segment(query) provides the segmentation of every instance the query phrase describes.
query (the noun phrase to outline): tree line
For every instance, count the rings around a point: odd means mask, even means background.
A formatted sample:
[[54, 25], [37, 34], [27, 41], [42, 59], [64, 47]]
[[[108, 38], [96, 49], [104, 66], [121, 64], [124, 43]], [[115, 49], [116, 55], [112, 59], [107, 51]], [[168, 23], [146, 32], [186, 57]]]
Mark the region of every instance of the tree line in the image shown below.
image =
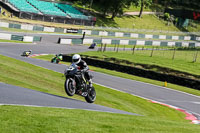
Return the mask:
[[122, 15], [124, 13], [124, 9], [128, 8], [132, 5], [137, 6], [135, 7], [140, 7], [140, 10], [139, 17], [141, 17], [144, 8], [148, 8], [152, 5], [154, 4], [158, 4], [162, 6], [164, 8], [168, 7], [183, 8], [187, 8], [195, 10], [199, 10], [200, 8], [200, 0], [60, 0], [63, 1], [79, 2], [84, 5], [88, 5], [91, 9], [94, 6], [98, 7], [99, 10], [102, 15], [105, 16], [108, 14], [112, 14], [111, 15], [112, 20], [114, 18], [118, 15]]

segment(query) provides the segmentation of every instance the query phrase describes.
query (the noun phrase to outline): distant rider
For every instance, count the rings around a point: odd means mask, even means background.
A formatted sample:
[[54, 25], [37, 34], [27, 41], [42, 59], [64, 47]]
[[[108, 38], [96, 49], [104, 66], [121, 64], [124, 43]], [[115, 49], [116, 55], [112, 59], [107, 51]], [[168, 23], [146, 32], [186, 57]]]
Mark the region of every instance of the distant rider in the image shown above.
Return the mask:
[[90, 88], [91, 86], [92, 88], [92, 81], [89, 75], [89, 71], [88, 73], [89, 69], [89, 68], [87, 64], [84, 60], [82, 60], [80, 55], [79, 54], [75, 54], [74, 56], [73, 54], [72, 61], [72, 62], [78, 66], [80, 70], [84, 73], [85, 78], [88, 80]]

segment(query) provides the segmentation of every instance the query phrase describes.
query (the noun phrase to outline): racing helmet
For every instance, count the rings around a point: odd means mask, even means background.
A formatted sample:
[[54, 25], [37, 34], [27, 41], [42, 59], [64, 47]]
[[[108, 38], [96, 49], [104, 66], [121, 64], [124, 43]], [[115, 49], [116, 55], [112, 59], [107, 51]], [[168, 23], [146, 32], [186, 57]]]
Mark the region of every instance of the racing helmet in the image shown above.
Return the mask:
[[75, 54], [74, 56], [73, 54], [72, 61], [73, 63], [78, 64], [81, 60], [81, 58], [79, 54]]

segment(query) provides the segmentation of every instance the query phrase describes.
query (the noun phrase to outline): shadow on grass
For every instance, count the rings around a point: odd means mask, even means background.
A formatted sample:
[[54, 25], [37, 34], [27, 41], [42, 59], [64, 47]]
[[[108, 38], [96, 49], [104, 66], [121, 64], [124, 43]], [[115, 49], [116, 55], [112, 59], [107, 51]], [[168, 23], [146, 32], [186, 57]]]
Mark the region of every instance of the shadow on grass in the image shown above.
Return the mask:
[[121, 16], [118, 18], [126, 18], [124, 17], [129, 18], [135, 19], [140, 17], [137, 16], [139, 15], [130, 15], [126, 14], [126, 15]]
[[113, 19], [109, 18], [105, 18], [101, 16], [102, 17], [98, 17], [97, 21], [96, 26], [109, 27], [119, 27], [119, 26]]

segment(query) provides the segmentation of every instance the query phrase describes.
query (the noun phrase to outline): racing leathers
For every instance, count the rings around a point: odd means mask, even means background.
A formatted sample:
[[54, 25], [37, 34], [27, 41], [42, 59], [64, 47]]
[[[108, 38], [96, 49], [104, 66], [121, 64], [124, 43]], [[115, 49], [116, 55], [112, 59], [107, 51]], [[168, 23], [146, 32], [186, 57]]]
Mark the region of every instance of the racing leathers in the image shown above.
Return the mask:
[[88, 80], [90, 88], [91, 86], [92, 88], [92, 81], [89, 74], [89, 68], [87, 64], [84, 60], [79, 60], [81, 61], [77, 64], [76, 64], [79, 68], [84, 74], [85, 78]]

